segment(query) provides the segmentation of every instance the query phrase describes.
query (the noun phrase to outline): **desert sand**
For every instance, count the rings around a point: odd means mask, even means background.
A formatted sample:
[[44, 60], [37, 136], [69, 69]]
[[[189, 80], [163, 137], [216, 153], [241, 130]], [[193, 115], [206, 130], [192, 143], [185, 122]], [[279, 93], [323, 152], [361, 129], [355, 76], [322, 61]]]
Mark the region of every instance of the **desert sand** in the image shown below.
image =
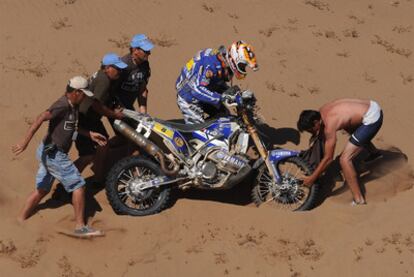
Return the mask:
[[[0, 108], [2, 121], [0, 175], [3, 181], [0, 187], [0, 276], [296, 276], [414, 276], [413, 168], [414, 142], [414, 0], [351, 1], [305, 0], [173, 1], [29, 0], [0, 0]], [[384, 158], [374, 164], [360, 168], [361, 184], [365, 187], [368, 206], [350, 207], [351, 194], [340, 180], [334, 181], [332, 192], [320, 206], [309, 212], [285, 212], [266, 205], [258, 208], [251, 204], [248, 190], [241, 186], [226, 192], [201, 193], [196, 191], [178, 193], [172, 207], [157, 215], [140, 218], [115, 215], [106, 199], [104, 191], [90, 188], [87, 206], [90, 224], [105, 231], [106, 237], [89, 240], [78, 240], [58, 233], [73, 227], [73, 209], [64, 193], [51, 193], [42, 204], [39, 211], [21, 226], [15, 219], [29, 193], [33, 190], [37, 164], [35, 150], [46, 131], [46, 123], [37, 133], [25, 153], [17, 157], [12, 156], [11, 146], [22, 138], [32, 120], [62, 94], [69, 78], [81, 74], [87, 76], [98, 70], [101, 57], [108, 52], [127, 53], [129, 39], [136, 33], [146, 33], [156, 45], [150, 57], [152, 75], [149, 85], [149, 114], [165, 119], [181, 116], [175, 102], [174, 84], [181, 68], [198, 50], [244, 39], [255, 47], [261, 70], [250, 74], [240, 86], [255, 91], [263, 118], [267, 123], [281, 132], [272, 138], [278, 146], [294, 149], [306, 149], [309, 136], [289, 136], [301, 110], [309, 108], [315, 109], [330, 100], [346, 97], [374, 99], [383, 107], [385, 124], [374, 141], [384, 152]], [[337, 152], [343, 147], [348, 137], [340, 135]], [[73, 146], [71, 156], [74, 160], [78, 154]], [[89, 177], [92, 171], [86, 170], [84, 176]]]

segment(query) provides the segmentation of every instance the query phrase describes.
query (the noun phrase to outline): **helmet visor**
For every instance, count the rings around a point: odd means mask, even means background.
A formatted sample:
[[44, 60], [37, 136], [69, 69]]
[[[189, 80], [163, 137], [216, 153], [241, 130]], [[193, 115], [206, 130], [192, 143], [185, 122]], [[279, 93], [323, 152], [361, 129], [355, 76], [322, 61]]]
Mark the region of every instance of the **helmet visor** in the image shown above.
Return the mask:
[[237, 66], [238, 71], [241, 73], [246, 74], [246, 68], [247, 64], [245, 63], [238, 63]]

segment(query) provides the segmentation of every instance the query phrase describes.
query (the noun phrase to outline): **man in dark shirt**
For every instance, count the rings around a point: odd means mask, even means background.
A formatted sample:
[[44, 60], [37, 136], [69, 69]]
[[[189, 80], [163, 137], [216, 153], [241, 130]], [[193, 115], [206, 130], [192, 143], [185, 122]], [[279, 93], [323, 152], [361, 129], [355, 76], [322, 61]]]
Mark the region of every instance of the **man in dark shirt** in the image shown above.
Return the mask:
[[133, 106], [135, 101], [138, 100], [139, 109], [138, 111], [142, 113], [147, 113], [147, 105], [148, 89], [147, 87], [151, 73], [148, 58], [154, 46], [147, 37], [145, 34], [137, 34], [132, 39], [130, 43], [130, 53], [122, 57], [122, 61], [128, 65], [122, 72], [114, 95], [115, 99], [115, 102], [128, 109], [134, 110]]
[[[126, 68], [122, 70], [120, 77], [113, 91], [112, 100], [112, 104], [116, 107], [120, 107], [132, 110], [135, 110], [134, 105], [137, 100], [138, 104], [138, 111], [141, 113], [147, 113], [147, 105], [148, 89], [147, 87], [151, 73], [148, 58], [154, 46], [145, 34], [137, 34], [131, 39], [129, 53], [121, 58], [123, 62], [127, 64]], [[111, 164], [125, 156], [132, 154], [136, 149], [135, 145], [130, 143], [129, 141], [122, 136], [116, 136], [110, 139], [105, 152], [99, 152], [96, 157], [107, 162], [106, 169], [103, 164], [99, 171], [105, 172]], [[113, 119], [110, 119], [111, 124], [113, 124]], [[114, 130], [117, 135], [118, 133], [116, 130]]]
[[[107, 105], [110, 100], [111, 94], [122, 70], [128, 66], [120, 58], [116, 53], [108, 53], [103, 58], [101, 68], [89, 79], [89, 88], [94, 94], [94, 98], [86, 99], [81, 104], [79, 108], [79, 125], [80, 127], [98, 132], [104, 135], [108, 138], [108, 134], [101, 120], [102, 116], [105, 116], [109, 118], [122, 119], [124, 115], [119, 111], [110, 109]], [[75, 163], [81, 173], [87, 165], [94, 161], [95, 155], [100, 155], [97, 151], [98, 145], [89, 138], [80, 136], [76, 141], [76, 147], [79, 153], [79, 157], [75, 162]], [[102, 169], [101, 159], [95, 159], [94, 165], [95, 167], [95, 174], [99, 180], [101, 179]], [[105, 152], [105, 149], [100, 149], [101, 152]]]
[[88, 83], [86, 79], [79, 76], [70, 79], [67, 86], [65, 95], [61, 97], [49, 108], [38, 116], [36, 120], [31, 126], [22, 142], [13, 146], [12, 150], [15, 155], [18, 155], [26, 149], [33, 136], [45, 120], [49, 122], [49, 127], [46, 135], [37, 149], [37, 158], [39, 161], [39, 169], [36, 178], [36, 190], [30, 194], [20, 215], [18, 220], [23, 221], [32, 215], [35, 208], [44, 197], [48, 194], [55, 179], [61, 182], [66, 191], [72, 194], [72, 201], [74, 209], [76, 225], [74, 234], [81, 237], [98, 236], [103, 234], [101, 231], [95, 230], [85, 225], [84, 211], [85, 203], [85, 182], [78, 170], [68, 156], [68, 152], [74, 139], [79, 135], [87, 137], [102, 146], [106, 144], [106, 138], [101, 134], [78, 127], [78, 105], [85, 99], [85, 95], [92, 98], [93, 93], [87, 89]]

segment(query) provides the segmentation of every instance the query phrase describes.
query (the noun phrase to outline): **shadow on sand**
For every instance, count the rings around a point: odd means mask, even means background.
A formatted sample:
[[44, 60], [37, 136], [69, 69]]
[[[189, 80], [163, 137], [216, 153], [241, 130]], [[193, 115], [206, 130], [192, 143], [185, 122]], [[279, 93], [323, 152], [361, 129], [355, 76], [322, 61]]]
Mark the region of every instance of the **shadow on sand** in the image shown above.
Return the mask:
[[[368, 153], [364, 151], [355, 159], [354, 164], [359, 177], [359, 181], [362, 193], [365, 195], [366, 189], [365, 187], [367, 183], [371, 181], [393, 173], [396, 170], [404, 166], [408, 162], [408, 157], [399, 149], [395, 147], [391, 147], [387, 149], [381, 150], [383, 157], [375, 161], [365, 164], [364, 159], [368, 157]], [[342, 194], [349, 189], [345, 181], [339, 188], [334, 189], [337, 181], [344, 181], [341, 172], [339, 161], [339, 157], [338, 156], [329, 167], [324, 176], [320, 178], [321, 188], [321, 193], [322, 197], [318, 203], [318, 205], [322, 204], [328, 197]]]
[[276, 128], [272, 127], [265, 123], [257, 126], [258, 131], [260, 135], [266, 144], [271, 146], [276, 145], [283, 145], [289, 142], [294, 143], [292, 144], [298, 145], [300, 142], [300, 134], [297, 129], [285, 127], [281, 128]]
[[[85, 193], [85, 219], [91, 218], [95, 216], [96, 212], [102, 212], [102, 207], [95, 198], [95, 195], [103, 189], [104, 187], [92, 181], [90, 178], [85, 179], [86, 183], [85, 188], [86, 188]], [[35, 212], [45, 209], [55, 209], [63, 206], [67, 204], [72, 204], [72, 193], [67, 193], [60, 182], [56, 187], [51, 196], [51, 197], [44, 202], [38, 205]]]
[[178, 189], [174, 191], [173, 200], [170, 206], [173, 206], [178, 199], [183, 198], [198, 200], [213, 201], [231, 204], [244, 206], [252, 203], [251, 194], [252, 187], [254, 174], [250, 174], [250, 176], [240, 183], [234, 186], [233, 188], [224, 190], [212, 190], [191, 188], [187, 190], [178, 190]]

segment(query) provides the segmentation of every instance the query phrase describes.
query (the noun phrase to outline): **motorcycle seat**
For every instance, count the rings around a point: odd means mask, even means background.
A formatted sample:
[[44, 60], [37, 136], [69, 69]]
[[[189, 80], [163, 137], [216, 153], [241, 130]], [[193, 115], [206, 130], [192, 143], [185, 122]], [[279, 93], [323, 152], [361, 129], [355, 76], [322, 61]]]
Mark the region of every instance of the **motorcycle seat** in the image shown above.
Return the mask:
[[210, 119], [205, 121], [205, 122], [197, 124], [185, 124], [184, 120], [181, 119], [165, 120], [154, 118], [154, 121], [159, 122], [157, 123], [163, 124], [184, 133], [188, 133], [206, 128], [212, 124], [218, 120], [216, 119]]

